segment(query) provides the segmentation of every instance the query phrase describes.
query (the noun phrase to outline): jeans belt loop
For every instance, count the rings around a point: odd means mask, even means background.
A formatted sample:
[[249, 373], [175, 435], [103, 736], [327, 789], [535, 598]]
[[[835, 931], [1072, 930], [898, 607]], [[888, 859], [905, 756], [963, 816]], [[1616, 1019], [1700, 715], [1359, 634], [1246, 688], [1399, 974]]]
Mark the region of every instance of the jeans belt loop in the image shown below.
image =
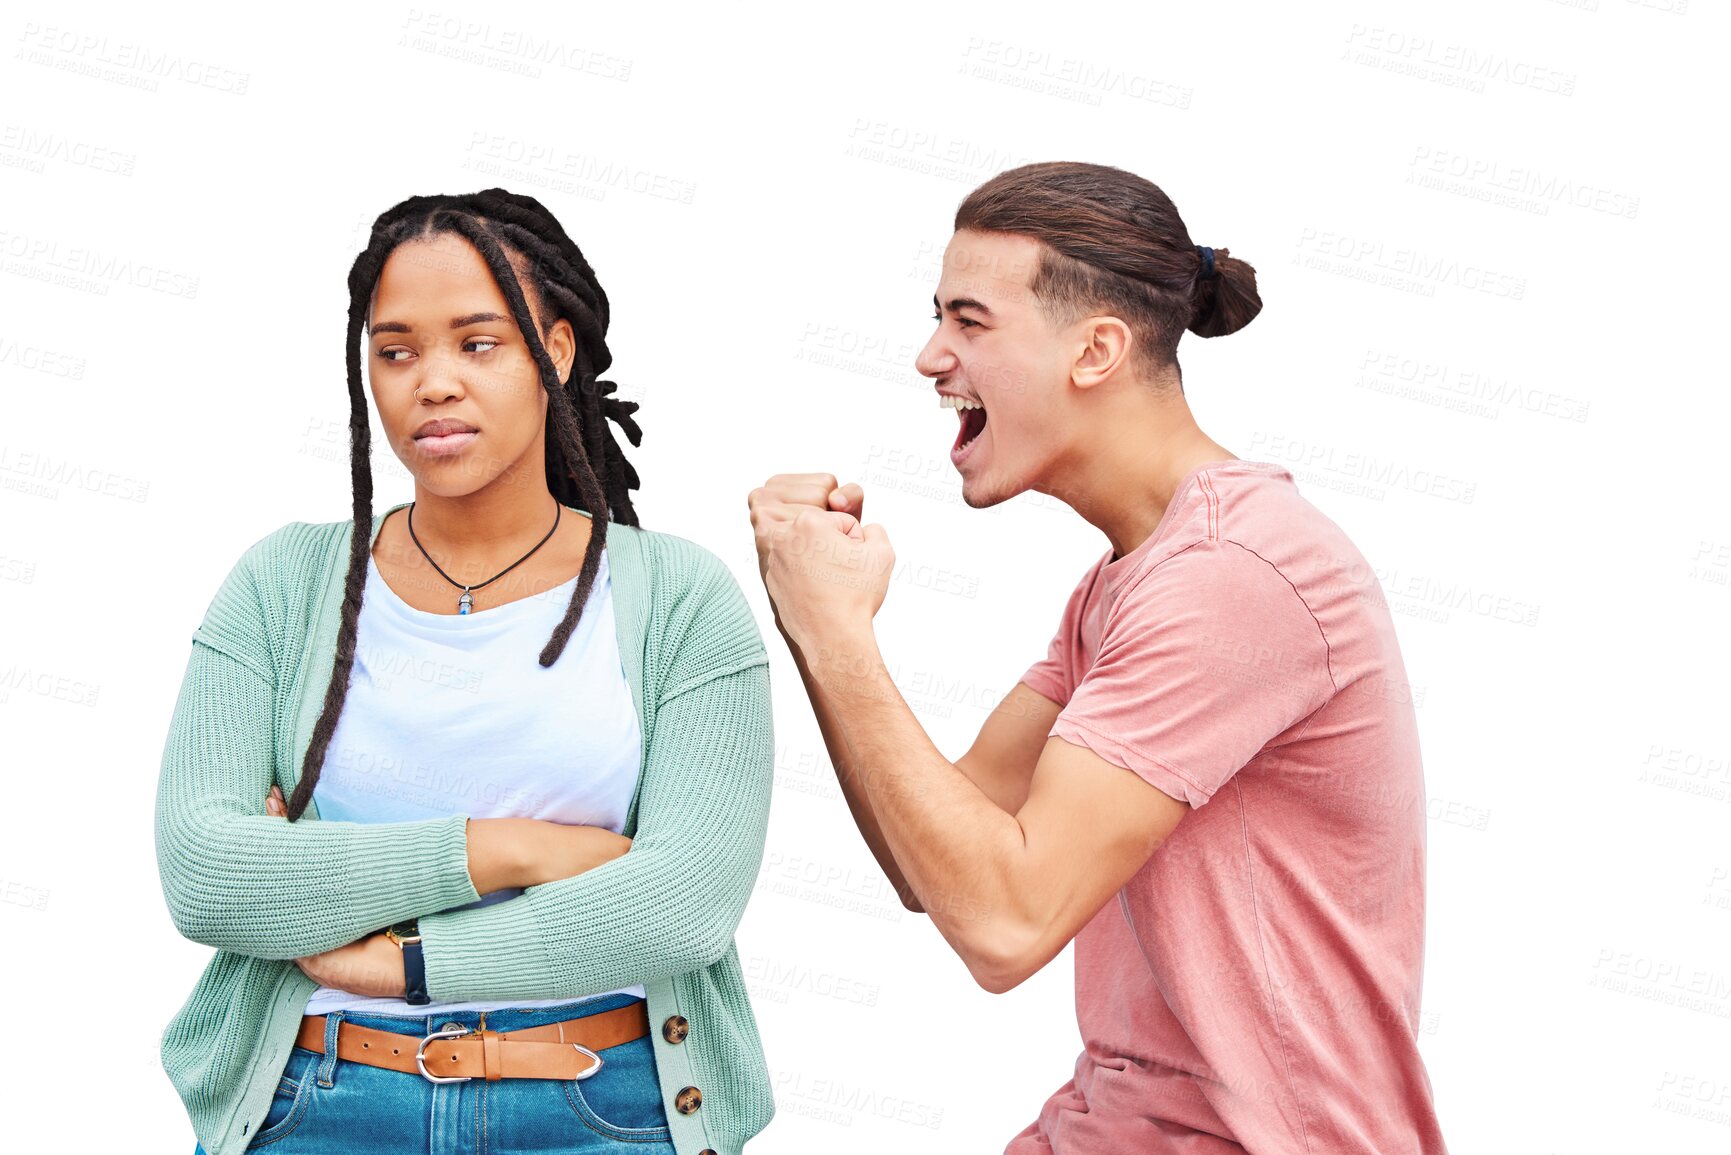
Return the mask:
[[325, 1029], [324, 1054], [317, 1071], [317, 1082], [319, 1087], [328, 1089], [334, 1085], [334, 1073], [338, 1057], [338, 1042], [339, 1030], [343, 1017], [343, 1012], [339, 1010], [326, 1014]]

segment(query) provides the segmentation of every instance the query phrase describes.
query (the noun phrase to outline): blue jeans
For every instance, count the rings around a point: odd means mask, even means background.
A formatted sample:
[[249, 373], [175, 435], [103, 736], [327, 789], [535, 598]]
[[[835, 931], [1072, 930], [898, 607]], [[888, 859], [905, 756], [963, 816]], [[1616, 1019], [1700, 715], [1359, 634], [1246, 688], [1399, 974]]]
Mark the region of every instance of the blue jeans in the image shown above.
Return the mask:
[[[430, 1155], [522, 1155], [544, 1152], [674, 1155], [649, 1036], [598, 1051], [605, 1066], [583, 1080], [513, 1078], [434, 1084], [420, 1075], [373, 1067], [295, 1046], [282, 1071], [270, 1110], [247, 1149], [279, 1155], [420, 1152]], [[556, 1006], [487, 1011], [487, 1029], [507, 1032], [608, 1010], [642, 1001], [628, 995], [611, 995]], [[452, 1023], [479, 1027], [480, 1011], [459, 1011], [412, 1017], [336, 1010], [327, 1017], [417, 1038]]]

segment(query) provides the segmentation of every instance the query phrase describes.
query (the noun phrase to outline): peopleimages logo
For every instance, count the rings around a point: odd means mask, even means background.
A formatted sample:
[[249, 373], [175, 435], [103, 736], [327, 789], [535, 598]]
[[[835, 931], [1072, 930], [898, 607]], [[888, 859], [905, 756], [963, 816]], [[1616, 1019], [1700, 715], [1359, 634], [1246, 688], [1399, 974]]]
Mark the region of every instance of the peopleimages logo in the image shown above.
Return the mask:
[[1526, 278], [1453, 257], [1440, 256], [1409, 247], [1388, 244], [1382, 240], [1340, 232], [1306, 227], [1301, 232], [1294, 262], [1307, 267], [1434, 295], [1436, 285], [1445, 285], [1516, 301], [1524, 298]]
[[1506, 164], [1501, 161], [1419, 144], [1410, 163], [1406, 182], [1479, 199], [1492, 199], [1497, 193], [1503, 196], [1497, 203], [1547, 216], [1552, 205], [1560, 203], [1614, 217], [1635, 219], [1639, 208], [1640, 198], [1527, 166]]
[[190, 274], [83, 245], [64, 245], [56, 238], [0, 231], [0, 255], [6, 259], [5, 272], [41, 281], [65, 280], [70, 287], [106, 295], [111, 284], [122, 284], [175, 297], [196, 298], [200, 279]]
[[1427, 35], [1370, 25], [1353, 24], [1342, 57], [1352, 63], [1482, 94], [1490, 81], [1562, 96], [1572, 96], [1577, 76], [1497, 51], [1438, 41]]
[[1182, 110], [1189, 108], [1195, 89], [1148, 73], [1004, 41], [971, 37], [964, 51], [961, 72], [971, 77], [1098, 107], [1108, 95]]
[[1369, 347], [1361, 359], [1356, 385], [1379, 392], [1418, 396], [1433, 394], [1444, 399], [1447, 407], [1494, 419], [1501, 409], [1518, 409], [1528, 413], [1581, 423], [1586, 421], [1591, 402], [1550, 391], [1523, 386], [1503, 376], [1469, 366], [1457, 366], [1441, 360]]
[[66, 71], [120, 83], [146, 91], [157, 91], [161, 80], [174, 81], [236, 95], [245, 95], [251, 74], [181, 54], [125, 40], [113, 40], [107, 35], [43, 25], [29, 20], [16, 39], [22, 44], [17, 58]]
[[1476, 482], [1451, 476], [1432, 470], [1412, 467], [1402, 462], [1299, 438], [1256, 432], [1251, 437], [1250, 452], [1254, 458], [1285, 464], [1297, 470], [1308, 471], [1312, 477], [1331, 475], [1371, 487], [1366, 496], [1382, 497], [1375, 487], [1398, 489], [1466, 504], [1472, 503], [1476, 494]]

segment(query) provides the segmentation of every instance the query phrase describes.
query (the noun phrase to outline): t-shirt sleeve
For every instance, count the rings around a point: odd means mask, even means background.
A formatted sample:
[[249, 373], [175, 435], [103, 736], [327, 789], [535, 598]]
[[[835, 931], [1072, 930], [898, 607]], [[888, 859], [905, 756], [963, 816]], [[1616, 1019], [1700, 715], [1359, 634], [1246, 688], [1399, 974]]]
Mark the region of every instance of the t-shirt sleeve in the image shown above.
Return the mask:
[[1158, 563], [1123, 591], [1107, 620], [1096, 660], [1081, 678], [1049, 732], [1129, 770], [1172, 797], [1199, 807], [1260, 751], [1322, 705], [1334, 691], [1327, 644], [1314, 617], [1286, 577], [1256, 554], [1230, 541], [1206, 541]]
[[1069, 597], [1056, 630], [1048, 645], [1046, 656], [1029, 667], [1019, 680], [1047, 698], [1062, 705], [1068, 702], [1079, 676], [1077, 669], [1082, 614], [1087, 603], [1089, 591], [1096, 579], [1101, 562], [1096, 562], [1082, 578]]

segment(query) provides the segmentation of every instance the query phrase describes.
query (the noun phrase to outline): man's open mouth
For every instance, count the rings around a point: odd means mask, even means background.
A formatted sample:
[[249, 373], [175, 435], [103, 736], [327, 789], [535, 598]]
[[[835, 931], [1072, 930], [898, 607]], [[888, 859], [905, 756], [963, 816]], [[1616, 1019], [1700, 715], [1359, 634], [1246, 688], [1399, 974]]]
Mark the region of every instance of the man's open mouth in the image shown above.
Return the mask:
[[957, 409], [959, 414], [959, 431], [952, 451], [959, 452], [967, 447], [979, 434], [984, 428], [987, 422], [987, 414], [982, 404], [976, 400], [945, 394], [940, 394], [940, 406]]

